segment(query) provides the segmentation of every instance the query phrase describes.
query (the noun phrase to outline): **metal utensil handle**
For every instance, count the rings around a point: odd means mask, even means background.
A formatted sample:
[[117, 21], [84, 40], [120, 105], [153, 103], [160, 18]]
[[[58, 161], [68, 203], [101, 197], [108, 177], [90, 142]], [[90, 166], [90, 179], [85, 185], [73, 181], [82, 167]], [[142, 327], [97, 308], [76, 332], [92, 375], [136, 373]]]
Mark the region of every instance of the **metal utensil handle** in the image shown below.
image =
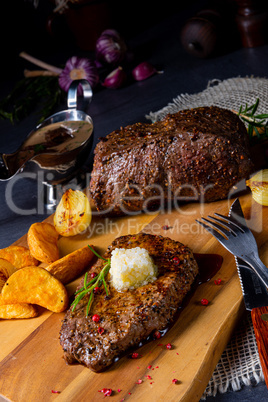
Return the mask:
[[71, 84], [68, 91], [67, 100], [67, 105], [68, 109], [77, 109], [77, 103], [78, 87], [81, 86], [83, 91], [83, 104], [81, 109], [85, 109], [89, 104], [91, 101], [93, 94], [92, 88], [91, 87], [88, 81], [84, 79], [80, 79], [82, 80], [74, 80]]
[[246, 256], [240, 256], [241, 259], [249, 264], [250, 266], [258, 276], [267, 288], [268, 286], [268, 271], [267, 267], [263, 264], [259, 257], [255, 253], [251, 253]]

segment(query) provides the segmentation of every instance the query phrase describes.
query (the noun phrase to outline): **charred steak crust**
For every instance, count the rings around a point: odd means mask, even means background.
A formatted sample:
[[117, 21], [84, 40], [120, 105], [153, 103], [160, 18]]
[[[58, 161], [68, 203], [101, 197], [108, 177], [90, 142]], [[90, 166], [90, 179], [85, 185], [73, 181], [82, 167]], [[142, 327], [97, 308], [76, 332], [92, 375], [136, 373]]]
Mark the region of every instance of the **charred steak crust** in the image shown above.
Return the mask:
[[232, 186], [241, 180], [248, 177], [254, 168], [250, 159], [248, 137], [246, 129], [243, 123], [237, 115], [228, 110], [213, 106], [185, 110], [172, 114], [168, 114], [163, 120], [151, 124], [141, 123], [133, 124], [115, 131], [100, 140], [94, 151], [94, 162], [90, 185], [91, 194], [97, 210], [108, 215], [119, 215], [126, 214], [132, 211], [139, 211], [157, 206], [161, 203], [160, 198], [166, 200], [177, 200], [189, 197], [208, 202], [226, 198]]
[[[105, 298], [105, 292], [95, 295], [93, 304], [88, 317], [86, 317], [86, 305], [88, 300], [86, 297], [81, 300], [73, 313], [69, 308], [62, 323], [60, 334], [60, 342], [63, 349], [66, 362], [70, 364], [78, 362], [97, 372], [102, 371], [111, 365], [115, 359], [126, 353], [129, 348], [136, 346], [156, 330], [163, 330], [173, 321], [175, 315], [185, 296], [189, 292], [198, 272], [198, 266], [190, 249], [181, 243], [165, 237], [148, 234], [120, 236], [110, 245], [104, 257], [109, 258], [114, 248], [128, 248], [139, 247], [147, 249], [158, 268], [158, 276], [157, 280], [144, 286], [124, 292], [117, 292], [113, 287], [109, 285], [110, 299]], [[99, 259], [89, 272], [100, 272], [104, 262]], [[97, 324], [91, 319], [94, 314], [100, 315], [100, 320]], [[104, 328], [102, 335], [98, 331], [99, 327]]]

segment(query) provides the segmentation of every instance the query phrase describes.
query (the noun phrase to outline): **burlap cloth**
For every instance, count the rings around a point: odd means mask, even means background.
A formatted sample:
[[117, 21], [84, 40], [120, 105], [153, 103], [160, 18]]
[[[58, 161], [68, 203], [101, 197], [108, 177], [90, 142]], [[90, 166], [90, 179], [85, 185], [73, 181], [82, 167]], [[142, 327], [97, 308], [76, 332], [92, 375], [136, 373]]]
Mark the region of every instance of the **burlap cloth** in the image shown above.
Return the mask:
[[[215, 396], [218, 392], [223, 393], [230, 390], [237, 391], [246, 385], [255, 385], [264, 379], [263, 373], [261, 367], [252, 323], [250, 313], [247, 313], [245, 320], [234, 334], [216, 367], [207, 387], [201, 399], [205, 400], [207, 396]], [[215, 79], [209, 81], [207, 88], [202, 92], [195, 94], [182, 94], [178, 96], [164, 108], [156, 112], [151, 112], [146, 117], [153, 122], [161, 119], [168, 113], [173, 113], [184, 109], [202, 106], [209, 106], [213, 105], [232, 110], [239, 110], [240, 106], [251, 105], [255, 103], [258, 97], [260, 101], [257, 113], [268, 113], [268, 79], [264, 78], [248, 77], [243, 78], [238, 77], [222, 81]]]

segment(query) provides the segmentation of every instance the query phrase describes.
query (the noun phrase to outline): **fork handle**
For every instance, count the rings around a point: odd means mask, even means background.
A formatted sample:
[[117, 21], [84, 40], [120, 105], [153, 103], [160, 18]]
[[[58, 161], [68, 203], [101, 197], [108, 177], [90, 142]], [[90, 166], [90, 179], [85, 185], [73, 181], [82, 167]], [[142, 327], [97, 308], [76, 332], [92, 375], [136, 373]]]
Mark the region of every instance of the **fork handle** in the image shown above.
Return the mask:
[[251, 314], [255, 335], [256, 340], [258, 348], [259, 356], [264, 376], [265, 382], [268, 389], [268, 306], [263, 307], [252, 308]]
[[252, 253], [251, 255], [243, 256], [239, 257], [243, 260], [248, 263], [264, 284], [268, 289], [268, 268], [264, 265], [260, 259], [257, 254]]

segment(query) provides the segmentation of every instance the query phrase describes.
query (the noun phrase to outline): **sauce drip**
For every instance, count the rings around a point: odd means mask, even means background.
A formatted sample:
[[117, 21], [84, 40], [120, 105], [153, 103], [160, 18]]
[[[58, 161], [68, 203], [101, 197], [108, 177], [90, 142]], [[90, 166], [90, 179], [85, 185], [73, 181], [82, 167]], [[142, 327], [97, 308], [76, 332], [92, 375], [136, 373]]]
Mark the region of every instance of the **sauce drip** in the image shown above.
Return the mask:
[[201, 254], [195, 253], [194, 256], [196, 260], [199, 267], [199, 284], [207, 282], [218, 272], [222, 265], [223, 259], [224, 258], [220, 255], [216, 254]]

